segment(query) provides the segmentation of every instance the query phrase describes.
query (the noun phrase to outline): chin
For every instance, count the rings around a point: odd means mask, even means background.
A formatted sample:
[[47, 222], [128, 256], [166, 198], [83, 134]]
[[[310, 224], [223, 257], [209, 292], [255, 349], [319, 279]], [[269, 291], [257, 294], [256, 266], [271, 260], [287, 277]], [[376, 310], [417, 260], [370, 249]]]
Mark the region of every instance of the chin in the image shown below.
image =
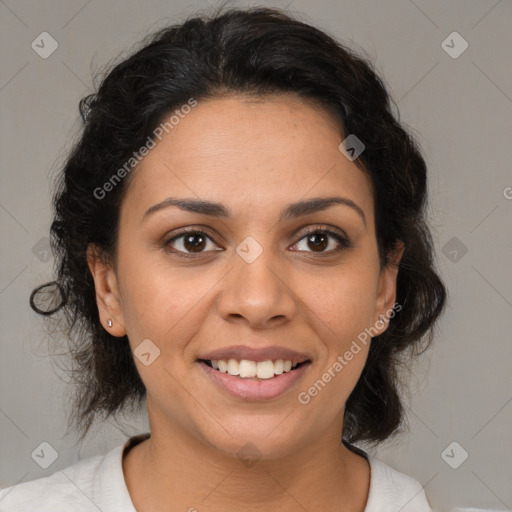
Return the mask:
[[[231, 436], [223, 431], [222, 435], [211, 436], [206, 438], [207, 443], [227, 456], [239, 458], [243, 463], [245, 459], [252, 460], [270, 460], [282, 458], [295, 453], [298, 448], [297, 443], [306, 444], [306, 438], [301, 443], [297, 432], [290, 431], [290, 425], [284, 426], [286, 415], [282, 415], [278, 418], [274, 418], [270, 422], [268, 417], [263, 420], [245, 418], [244, 424], [227, 429]], [[299, 430], [304, 434], [304, 426], [302, 425]]]

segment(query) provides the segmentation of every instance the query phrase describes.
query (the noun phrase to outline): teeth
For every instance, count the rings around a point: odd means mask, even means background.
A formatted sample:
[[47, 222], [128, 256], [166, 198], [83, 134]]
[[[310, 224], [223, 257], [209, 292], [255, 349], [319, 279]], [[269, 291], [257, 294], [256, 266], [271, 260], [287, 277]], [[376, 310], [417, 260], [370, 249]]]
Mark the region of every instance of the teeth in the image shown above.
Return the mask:
[[233, 359], [229, 359], [227, 365], [227, 372], [231, 375], [235, 376], [240, 374], [239, 364], [237, 360]]
[[260, 379], [269, 379], [284, 372], [289, 372], [291, 369], [296, 367], [298, 363], [293, 364], [291, 360], [278, 360], [274, 361], [270, 360], [259, 362], [248, 360], [237, 360], [233, 359], [225, 360], [220, 359], [210, 361], [213, 368], [222, 372], [234, 376], [239, 376], [242, 378], [251, 378], [256, 377]]
[[257, 374], [257, 363], [253, 361], [245, 360], [241, 360], [239, 364], [239, 373], [240, 377], [244, 378], [248, 378], [255, 377]]
[[260, 379], [266, 379], [271, 378], [273, 377], [275, 373], [274, 368], [274, 364], [271, 360], [267, 360], [269, 361], [258, 362], [257, 367], [257, 377]]

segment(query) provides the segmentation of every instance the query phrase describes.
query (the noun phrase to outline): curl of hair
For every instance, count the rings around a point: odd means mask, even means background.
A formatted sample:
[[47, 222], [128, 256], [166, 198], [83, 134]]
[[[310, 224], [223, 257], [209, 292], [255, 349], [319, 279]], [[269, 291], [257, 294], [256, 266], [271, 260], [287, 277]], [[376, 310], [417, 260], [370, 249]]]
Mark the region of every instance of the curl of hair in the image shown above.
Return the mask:
[[106, 332], [100, 323], [93, 280], [87, 264], [86, 250], [92, 243], [108, 261], [115, 263], [120, 205], [135, 170], [101, 199], [94, 194], [145, 142], [162, 120], [190, 99], [217, 98], [228, 94], [265, 95], [292, 93], [323, 106], [335, 115], [344, 134], [355, 134], [365, 145], [365, 150], [355, 162], [370, 177], [373, 186], [377, 240], [381, 265], [389, 264], [388, 256], [400, 240], [405, 248], [398, 272], [396, 301], [403, 307], [389, 322], [387, 330], [371, 342], [367, 363], [346, 404], [342, 437], [349, 441], [382, 441], [396, 432], [404, 417], [399, 391], [397, 370], [403, 351], [422, 345], [425, 349], [432, 340], [433, 328], [445, 304], [446, 290], [434, 267], [432, 239], [426, 223], [426, 165], [416, 143], [392, 114], [389, 95], [371, 63], [325, 33], [277, 9], [253, 8], [248, 10], [232, 9], [209, 16], [196, 16], [179, 25], [168, 26], [149, 36], [133, 54], [113, 67], [95, 93], [80, 101], [80, 112], [84, 123], [83, 132], [67, 158], [54, 197], [54, 216], [50, 236], [57, 263], [57, 275], [75, 368], [76, 394], [73, 418], [84, 436], [97, 415], [113, 416], [131, 404], [140, 406], [146, 391], [135, 365], [127, 338], [119, 339]]

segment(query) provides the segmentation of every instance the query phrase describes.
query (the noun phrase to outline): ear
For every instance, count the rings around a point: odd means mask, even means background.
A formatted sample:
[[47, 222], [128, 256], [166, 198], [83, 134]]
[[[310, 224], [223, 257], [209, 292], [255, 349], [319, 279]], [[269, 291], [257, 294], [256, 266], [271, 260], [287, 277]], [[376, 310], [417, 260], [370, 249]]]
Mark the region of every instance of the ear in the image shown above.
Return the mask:
[[[126, 334], [124, 319], [117, 278], [114, 270], [111, 264], [107, 262], [100, 249], [93, 244], [89, 244], [87, 251], [87, 259], [89, 268], [94, 280], [96, 293], [96, 300], [99, 312], [100, 320], [105, 330], [114, 336], [121, 337]], [[108, 326], [108, 320], [112, 320], [112, 327]]]
[[394, 248], [388, 254], [388, 261], [382, 269], [379, 277], [378, 290], [375, 309], [375, 315], [373, 323], [375, 330], [380, 331], [375, 336], [382, 334], [388, 328], [390, 316], [394, 308], [396, 299], [396, 284], [399, 266], [405, 248], [402, 241], [397, 241]]

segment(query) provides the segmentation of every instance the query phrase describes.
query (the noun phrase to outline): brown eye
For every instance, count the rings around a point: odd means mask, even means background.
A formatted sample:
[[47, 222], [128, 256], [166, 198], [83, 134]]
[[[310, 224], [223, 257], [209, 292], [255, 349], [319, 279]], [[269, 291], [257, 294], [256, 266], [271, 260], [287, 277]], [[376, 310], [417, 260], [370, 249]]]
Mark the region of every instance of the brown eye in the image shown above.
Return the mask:
[[336, 232], [329, 229], [319, 229], [317, 228], [312, 230], [304, 236], [293, 246], [294, 250], [307, 252], [320, 253], [328, 253], [341, 251], [342, 249], [350, 247], [350, 244], [347, 238]]
[[186, 254], [199, 254], [211, 251], [212, 250], [221, 250], [213, 241], [211, 237], [201, 230], [191, 230], [180, 234], [171, 238], [165, 243], [165, 247], [169, 247], [171, 252], [174, 252]]
[[184, 236], [183, 246], [184, 246], [186, 250], [193, 252], [201, 252], [204, 248], [206, 244], [206, 237], [200, 234], [188, 234]]
[[329, 237], [322, 233], [314, 233], [307, 236], [308, 240], [309, 247], [315, 251], [319, 250], [321, 252], [327, 247], [329, 242], [328, 238]]

